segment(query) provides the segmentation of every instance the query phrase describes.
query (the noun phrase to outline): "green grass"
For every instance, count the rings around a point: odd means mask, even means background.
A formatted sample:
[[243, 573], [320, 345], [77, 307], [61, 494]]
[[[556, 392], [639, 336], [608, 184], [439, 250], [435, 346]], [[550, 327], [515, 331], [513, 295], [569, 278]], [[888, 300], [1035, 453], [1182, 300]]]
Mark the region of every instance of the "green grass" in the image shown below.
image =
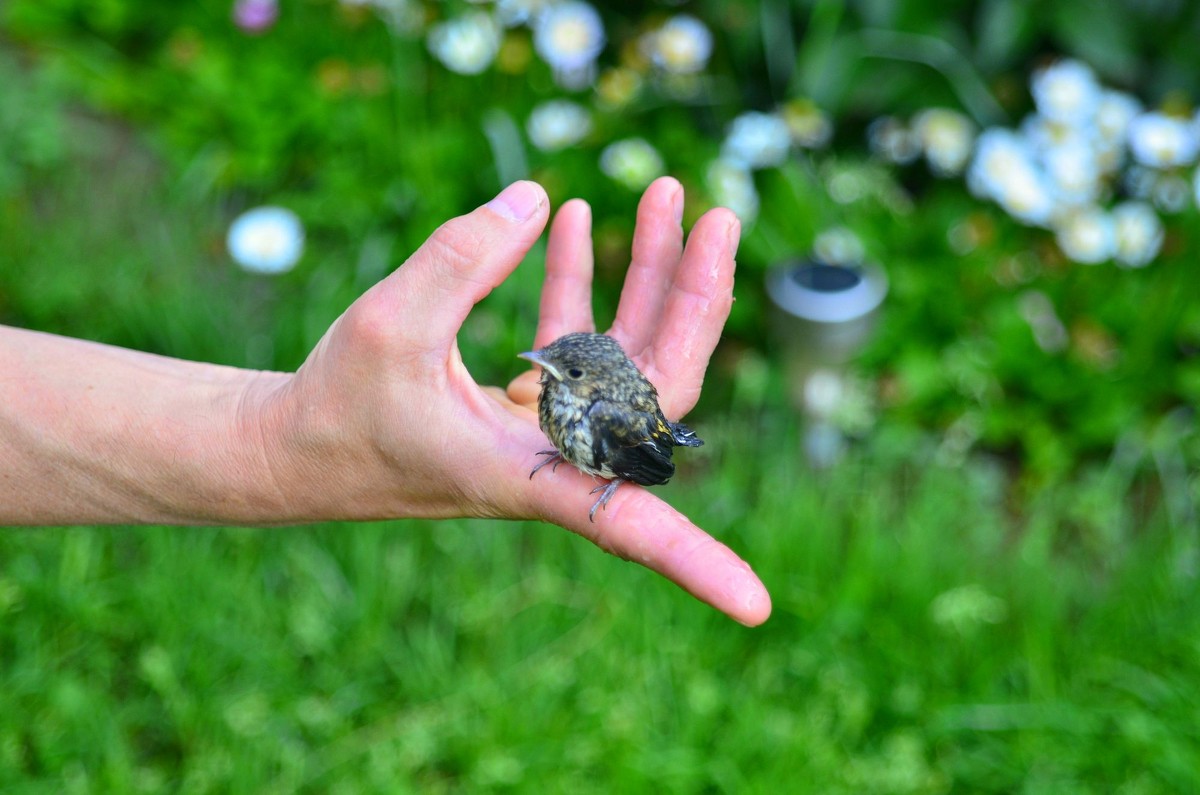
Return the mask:
[[[488, 522], [408, 522], [270, 530], [139, 528], [7, 530], [0, 537], [0, 783], [5, 792], [434, 792], [445, 791], [896, 792], [1184, 792], [1200, 788], [1200, 602], [1194, 577], [1176, 566], [1186, 531], [1155, 510], [1142, 523], [1126, 516], [1104, 549], [1080, 542], [1057, 499], [1038, 501], [1021, 517], [1006, 517], [1004, 479], [987, 466], [922, 466], [919, 449], [902, 462], [875, 443], [828, 473], [812, 474], [795, 461], [792, 430], [774, 433], [778, 448], [754, 450], [737, 442], [746, 429], [716, 428], [706, 473], [684, 473], [667, 495], [753, 562], [775, 597], [775, 615], [760, 629], [741, 628], [647, 572], [550, 526]], [[1120, 517], [1127, 494], [1109, 492], [1109, 508]], [[1078, 500], [1086, 484], [1063, 485]]]
[[[1110, 460], [1035, 491], [997, 460], [949, 460], [932, 437], [900, 430], [885, 412], [871, 437], [834, 469], [814, 474], [800, 463], [795, 429], [779, 410], [756, 410], [774, 375], [757, 386], [734, 383], [735, 422], [709, 404], [695, 422], [709, 444], [689, 455], [663, 495], [752, 562], [774, 595], [775, 614], [761, 629], [741, 628], [650, 573], [545, 525], [489, 522], [406, 522], [279, 529], [84, 528], [0, 531], [0, 790], [6, 793], [169, 792], [291, 793], [450, 792], [1174, 793], [1200, 791], [1200, 594], [1197, 590], [1197, 480], [1178, 447], [1197, 438], [1186, 422], [1164, 424], [1140, 447], [1129, 434]], [[220, 253], [225, 210], [212, 194], [164, 202], [183, 182], [141, 173], [138, 160], [98, 158], [87, 170], [61, 169], [0, 203], [0, 319], [199, 359], [293, 367], [332, 318], [362, 288], [364, 252], [313, 240], [312, 267], [270, 284], [234, 272]], [[272, 342], [253, 356], [247, 342], [258, 335]]]

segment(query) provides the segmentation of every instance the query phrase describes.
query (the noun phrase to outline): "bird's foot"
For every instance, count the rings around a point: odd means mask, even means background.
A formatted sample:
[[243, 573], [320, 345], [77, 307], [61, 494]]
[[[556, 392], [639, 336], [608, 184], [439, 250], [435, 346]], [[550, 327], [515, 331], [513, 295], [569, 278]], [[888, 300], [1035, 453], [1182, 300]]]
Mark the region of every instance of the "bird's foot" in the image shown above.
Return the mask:
[[546, 459], [537, 464], [531, 472], [529, 477], [530, 479], [541, 469], [548, 464], [552, 464], [552, 472], [556, 471], [557, 466], [565, 460], [557, 450], [545, 450], [537, 452], [537, 455], [548, 456]]
[[626, 481], [619, 478], [615, 478], [608, 483], [598, 486], [588, 493], [593, 494], [603, 491], [603, 493], [593, 506], [589, 512], [589, 521], [594, 522], [594, 515], [598, 509], [605, 508], [607, 504], [611, 499], [620, 485]]

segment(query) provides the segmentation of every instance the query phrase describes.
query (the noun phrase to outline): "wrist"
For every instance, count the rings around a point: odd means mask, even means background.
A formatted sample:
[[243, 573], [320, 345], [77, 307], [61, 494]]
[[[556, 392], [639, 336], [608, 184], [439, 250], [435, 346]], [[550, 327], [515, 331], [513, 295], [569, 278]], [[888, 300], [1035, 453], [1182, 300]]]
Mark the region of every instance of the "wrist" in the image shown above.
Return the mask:
[[388, 490], [379, 473], [391, 472], [376, 444], [358, 430], [362, 427], [351, 407], [343, 406], [302, 371], [291, 374], [265, 373], [247, 383], [240, 398], [234, 449], [252, 451], [252, 465], [241, 475], [242, 489], [252, 496], [256, 516], [251, 523], [298, 524], [321, 521], [390, 518], [400, 514], [380, 504]]
[[287, 459], [280, 455], [279, 428], [287, 426], [277, 419], [282, 398], [295, 376], [289, 373], [241, 370], [226, 395], [219, 397], [211, 415], [214, 420], [209, 448], [200, 458], [215, 484], [221, 505], [213, 521], [252, 525], [273, 525], [303, 522], [304, 509], [295, 496], [297, 480], [286, 465]]

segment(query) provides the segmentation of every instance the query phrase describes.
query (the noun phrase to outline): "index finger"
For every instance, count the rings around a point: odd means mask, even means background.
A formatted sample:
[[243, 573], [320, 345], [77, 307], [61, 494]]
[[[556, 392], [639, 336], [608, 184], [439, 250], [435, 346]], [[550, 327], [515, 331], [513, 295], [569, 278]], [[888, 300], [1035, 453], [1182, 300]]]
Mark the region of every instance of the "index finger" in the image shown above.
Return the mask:
[[756, 626], [766, 621], [771, 611], [770, 595], [749, 565], [729, 548], [695, 525], [668, 504], [641, 487], [626, 483], [621, 486], [606, 507], [596, 513], [595, 522], [588, 521], [588, 513], [596, 497], [589, 492], [596, 482], [571, 467], [561, 467], [556, 471], [546, 468], [536, 476], [561, 482], [535, 485], [531, 494], [546, 519], [587, 538], [602, 548], [620, 557], [640, 564], [674, 582], [693, 596], [747, 626]]

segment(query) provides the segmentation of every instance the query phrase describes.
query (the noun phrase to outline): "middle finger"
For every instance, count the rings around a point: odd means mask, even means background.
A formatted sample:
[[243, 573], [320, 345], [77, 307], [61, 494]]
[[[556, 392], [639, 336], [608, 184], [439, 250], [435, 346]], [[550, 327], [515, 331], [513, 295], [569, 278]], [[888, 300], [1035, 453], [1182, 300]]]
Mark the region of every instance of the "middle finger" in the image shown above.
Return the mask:
[[682, 186], [674, 178], [664, 177], [655, 181], [646, 191], [639, 204], [632, 248], [632, 255], [611, 333], [630, 356], [636, 357], [648, 347], [653, 340], [669, 290], [682, 257], [683, 247], [682, 215], [684, 198]]

